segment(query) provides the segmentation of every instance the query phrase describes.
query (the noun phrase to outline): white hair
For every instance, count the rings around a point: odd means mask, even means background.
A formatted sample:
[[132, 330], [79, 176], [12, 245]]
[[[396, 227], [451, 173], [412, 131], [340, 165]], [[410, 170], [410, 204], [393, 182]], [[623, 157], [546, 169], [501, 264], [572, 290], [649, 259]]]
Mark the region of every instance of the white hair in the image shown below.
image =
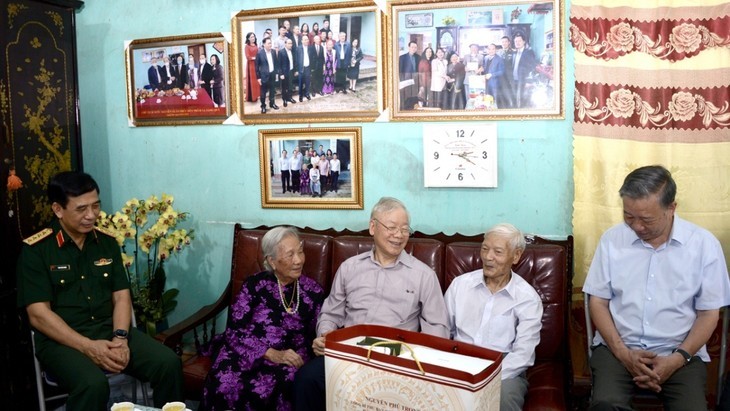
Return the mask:
[[501, 223], [493, 226], [486, 231], [484, 235], [485, 239], [492, 234], [508, 239], [508, 243], [513, 250], [525, 250], [526, 244], [523, 233], [513, 225], [508, 223]]

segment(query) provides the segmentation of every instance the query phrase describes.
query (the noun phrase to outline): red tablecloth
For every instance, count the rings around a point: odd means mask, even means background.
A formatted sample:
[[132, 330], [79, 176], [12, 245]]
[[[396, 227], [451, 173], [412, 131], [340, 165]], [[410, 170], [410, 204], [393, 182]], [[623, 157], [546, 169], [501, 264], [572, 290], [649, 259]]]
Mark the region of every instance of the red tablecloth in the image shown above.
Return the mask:
[[211, 98], [204, 89], [200, 88], [195, 90], [197, 91], [197, 99], [182, 99], [190, 93], [187, 89], [184, 96], [174, 96], [153, 97], [146, 99], [144, 103], [136, 102], [136, 116], [141, 119], [160, 118], [201, 117], [213, 117], [226, 115], [226, 107], [215, 107]]

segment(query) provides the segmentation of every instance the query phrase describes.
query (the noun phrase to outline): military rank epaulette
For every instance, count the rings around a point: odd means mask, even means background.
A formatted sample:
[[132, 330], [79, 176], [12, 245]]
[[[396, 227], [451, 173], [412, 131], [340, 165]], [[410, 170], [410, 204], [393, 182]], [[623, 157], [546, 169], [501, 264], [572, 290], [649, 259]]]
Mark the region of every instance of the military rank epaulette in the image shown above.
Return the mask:
[[97, 231], [113, 238], [117, 237], [116, 236], [112, 231], [106, 228], [97, 226], [94, 226], [94, 229]]
[[46, 228], [29, 237], [23, 240], [24, 243], [31, 246], [35, 244], [45, 238], [49, 236], [54, 232], [51, 228]]

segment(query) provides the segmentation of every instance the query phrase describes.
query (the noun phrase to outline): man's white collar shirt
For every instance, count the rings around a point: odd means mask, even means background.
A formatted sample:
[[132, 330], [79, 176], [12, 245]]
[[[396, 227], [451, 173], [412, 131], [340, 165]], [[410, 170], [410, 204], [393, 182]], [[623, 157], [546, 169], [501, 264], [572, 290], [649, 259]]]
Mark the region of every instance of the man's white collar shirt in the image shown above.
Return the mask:
[[510, 280], [504, 288], [493, 294], [485, 284], [482, 268], [454, 278], [445, 295], [445, 300], [448, 312], [450, 332], [454, 340], [461, 341], [480, 346], [507, 354], [502, 361], [502, 379], [513, 378], [525, 372], [529, 366], [534, 365], [535, 355], [535, 348], [539, 342], [543, 310], [542, 301], [534, 288], [521, 277], [513, 272]]

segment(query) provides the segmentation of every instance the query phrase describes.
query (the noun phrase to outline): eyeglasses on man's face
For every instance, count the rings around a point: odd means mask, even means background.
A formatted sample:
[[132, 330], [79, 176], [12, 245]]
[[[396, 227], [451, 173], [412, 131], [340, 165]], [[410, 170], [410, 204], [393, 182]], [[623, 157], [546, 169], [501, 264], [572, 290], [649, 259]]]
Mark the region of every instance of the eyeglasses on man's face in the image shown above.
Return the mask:
[[399, 233], [404, 236], [410, 236], [412, 232], [411, 227], [407, 226], [401, 227], [387, 226], [381, 222], [377, 219], [373, 218], [373, 221], [377, 222], [379, 224], [384, 228], [385, 228], [389, 235], [395, 235]]

